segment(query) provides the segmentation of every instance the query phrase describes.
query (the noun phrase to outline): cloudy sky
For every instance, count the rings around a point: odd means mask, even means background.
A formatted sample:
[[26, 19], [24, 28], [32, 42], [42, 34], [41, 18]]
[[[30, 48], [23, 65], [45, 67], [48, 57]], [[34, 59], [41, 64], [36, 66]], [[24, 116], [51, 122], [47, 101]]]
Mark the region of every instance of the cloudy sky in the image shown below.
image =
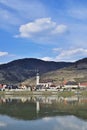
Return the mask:
[[82, 58], [87, 57], [87, 0], [0, 0], [0, 64], [8, 62], [16, 59], [25, 58], [37, 58], [45, 60], [62, 61], [75, 61]]

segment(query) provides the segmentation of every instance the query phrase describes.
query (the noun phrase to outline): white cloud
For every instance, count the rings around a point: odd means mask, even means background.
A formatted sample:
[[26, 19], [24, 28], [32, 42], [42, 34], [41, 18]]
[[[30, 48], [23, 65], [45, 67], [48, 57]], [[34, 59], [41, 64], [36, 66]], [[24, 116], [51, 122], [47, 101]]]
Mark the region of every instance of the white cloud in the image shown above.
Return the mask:
[[87, 49], [81, 48], [75, 48], [77, 49], [63, 50], [62, 50], [60, 54], [58, 56], [57, 55], [55, 59], [58, 61], [60, 60], [63, 61], [74, 61], [80, 58], [82, 58], [87, 57]]
[[77, 8], [72, 8], [68, 10], [68, 14], [72, 17], [78, 19], [83, 19], [81, 20], [87, 19], [87, 8], [79, 7]]
[[32, 17], [33, 15], [36, 16], [40, 16], [41, 12], [42, 14], [42, 15], [46, 13], [46, 10], [44, 9], [46, 9], [44, 5], [39, 1], [38, 0], [34, 1], [28, 0], [27, 1], [23, 0], [13, 0], [15, 1], [9, 0], [0, 0], [0, 3], [4, 5], [5, 6], [6, 6], [10, 9], [12, 9], [17, 12], [24, 16], [25, 14], [25, 16], [29, 16]]
[[38, 17], [45, 17], [47, 13], [47, 10], [45, 6], [39, 1], [33, 1], [17, 0], [13, 0], [15, 1], [9, 0], [0, 0], [0, 5], [1, 3], [0, 10], [0, 27], [5, 29], [7, 27], [11, 28], [12, 25], [12, 27], [19, 26], [21, 24], [22, 24], [27, 21], [31, 21], [29, 20], [34, 19]]
[[1, 18], [0, 23], [0, 28], [5, 28], [3, 29], [7, 28], [5, 29], [12, 27], [10, 26], [15, 26], [16, 25], [21, 23], [19, 22], [21, 22], [19, 18], [18, 19], [14, 13], [13, 14], [7, 10], [5, 9], [1, 9], [0, 7], [0, 20]]
[[52, 19], [48, 17], [49, 18], [44, 18], [36, 19], [35, 21], [31, 22], [28, 23], [20, 26], [19, 30], [20, 34], [15, 36], [17, 37], [30, 38], [31, 40], [40, 42], [44, 42], [48, 40], [48, 41], [52, 41], [52, 40], [54, 41], [60, 37], [60, 35], [61, 35], [67, 32], [67, 30], [68, 30], [66, 25], [58, 25], [56, 22], [52, 21]]
[[63, 48], [53, 48], [53, 52], [60, 52], [62, 49]]
[[50, 61], [54, 60], [50, 57], [44, 57], [40, 59], [42, 59], [42, 60], [46, 61]]
[[62, 33], [65, 33], [67, 30], [67, 26], [62, 24], [60, 25], [59, 25], [54, 29], [52, 33], [56, 34], [60, 33], [58, 34]]
[[49, 61], [60, 61], [73, 62], [77, 60], [82, 58], [87, 57], [87, 49], [81, 48], [69, 49], [65, 50], [61, 48], [55, 48], [54, 47], [53, 52], [57, 52], [54, 54], [57, 54], [53, 57], [48, 57], [48, 56], [41, 58], [42, 60]]
[[8, 52], [0, 52], [0, 57], [5, 56], [9, 55], [8, 54]]

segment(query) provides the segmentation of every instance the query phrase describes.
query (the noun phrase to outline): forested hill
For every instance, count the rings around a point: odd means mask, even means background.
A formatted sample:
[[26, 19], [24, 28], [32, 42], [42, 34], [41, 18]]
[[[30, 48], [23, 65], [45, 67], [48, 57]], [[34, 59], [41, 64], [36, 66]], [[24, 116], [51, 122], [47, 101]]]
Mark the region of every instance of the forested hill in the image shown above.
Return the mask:
[[24, 58], [26, 59], [21, 59], [15, 60], [6, 64], [4, 64], [0, 65], [0, 83], [12, 84], [22, 82], [25, 80], [30, 78], [36, 75], [36, 72], [39, 71], [40, 73], [41, 74], [46, 73], [48, 72], [57, 70], [62, 68], [71, 66], [74, 63], [66, 62], [60, 62], [48, 61], [44, 61], [39, 59], [31, 58]]
[[[84, 82], [87, 83], [87, 58], [86, 58], [79, 60], [71, 64], [70, 63], [67, 65], [70, 65], [63, 68], [58, 69], [47, 73], [42, 74], [40, 77], [40, 79], [41, 81], [52, 80], [55, 85], [57, 85], [61, 83], [63, 80], [64, 82], [71, 81], [77, 81], [75, 82], [80, 83]], [[28, 84], [35, 85], [36, 81], [36, 79], [34, 78], [30, 78], [32, 79], [28, 79], [23, 82], [23, 84]]]

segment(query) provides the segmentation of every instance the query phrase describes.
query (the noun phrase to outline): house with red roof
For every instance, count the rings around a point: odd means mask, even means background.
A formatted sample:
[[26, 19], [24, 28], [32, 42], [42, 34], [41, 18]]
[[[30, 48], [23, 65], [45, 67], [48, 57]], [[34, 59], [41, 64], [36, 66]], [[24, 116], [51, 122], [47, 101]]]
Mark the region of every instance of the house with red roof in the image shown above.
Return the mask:
[[0, 92], [3, 88], [3, 84], [0, 84]]
[[79, 82], [79, 87], [83, 87], [86, 88], [87, 86], [87, 82], [81, 82], [80, 84]]

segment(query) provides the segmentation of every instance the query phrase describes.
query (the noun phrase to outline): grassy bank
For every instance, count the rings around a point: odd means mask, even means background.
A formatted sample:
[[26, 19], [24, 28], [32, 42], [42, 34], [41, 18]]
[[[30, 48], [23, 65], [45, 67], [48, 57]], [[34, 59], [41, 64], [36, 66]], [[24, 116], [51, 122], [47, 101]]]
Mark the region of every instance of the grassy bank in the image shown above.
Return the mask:
[[[58, 95], [60, 98], [60, 96], [65, 97], [69, 97], [74, 96], [77, 94], [75, 92], [71, 91], [61, 91], [63, 92], [57, 91], [0, 91], [0, 95], [12, 95], [17, 96], [15, 95], [19, 96], [18, 95], [20, 96], [21, 95], [25, 96], [23, 95], [27, 96], [32, 95], [45, 95], [43, 96], [48, 95], [48, 96], [51, 95], [49, 96], [54, 95]], [[82, 92], [78, 95], [87, 96], [87, 91], [80, 91]]]

